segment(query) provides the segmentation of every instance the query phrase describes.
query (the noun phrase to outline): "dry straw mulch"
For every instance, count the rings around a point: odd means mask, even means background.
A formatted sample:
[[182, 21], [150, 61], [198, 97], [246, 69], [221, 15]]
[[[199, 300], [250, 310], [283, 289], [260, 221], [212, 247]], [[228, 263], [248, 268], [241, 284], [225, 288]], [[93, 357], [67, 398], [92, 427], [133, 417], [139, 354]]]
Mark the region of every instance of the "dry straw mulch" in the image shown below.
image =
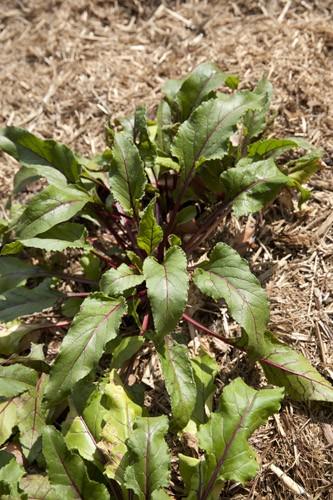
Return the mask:
[[[255, 270], [266, 285], [272, 304], [271, 329], [308, 356], [322, 373], [333, 379], [333, 235], [332, 231], [333, 177], [331, 168], [333, 161], [333, 5], [330, 0], [209, 1], [190, 0], [186, 2], [125, 0], [116, 2], [104, 0], [21, 0], [2, 3], [0, 22], [0, 86], [0, 103], [1, 123], [22, 126], [45, 137], [55, 137], [82, 153], [95, 153], [103, 144], [103, 127], [106, 120], [131, 111], [137, 103], [146, 103], [152, 112], [165, 78], [181, 76], [203, 60], [214, 60], [225, 70], [239, 74], [247, 86], [252, 84], [264, 73], [268, 74], [275, 87], [274, 107], [277, 113], [274, 131], [282, 136], [293, 134], [303, 135], [325, 149], [326, 167], [310, 182], [313, 198], [302, 210], [290, 213], [291, 200], [285, 199], [266, 215], [266, 223], [256, 216], [250, 257]], [[261, 474], [246, 487], [228, 485], [223, 498], [251, 498], [286, 499], [298, 497], [289, 481], [294, 480], [304, 492], [303, 497], [318, 499], [333, 498], [333, 449], [332, 406], [308, 405], [286, 401], [282, 414], [257, 433], [253, 441], [262, 458]], [[15, 163], [2, 156], [0, 160], [0, 199], [5, 199], [15, 170]], [[233, 375], [249, 373], [245, 362], [241, 357], [233, 360]], [[238, 231], [249, 228], [251, 221], [242, 221]], [[286, 474], [281, 479], [276, 466]]]

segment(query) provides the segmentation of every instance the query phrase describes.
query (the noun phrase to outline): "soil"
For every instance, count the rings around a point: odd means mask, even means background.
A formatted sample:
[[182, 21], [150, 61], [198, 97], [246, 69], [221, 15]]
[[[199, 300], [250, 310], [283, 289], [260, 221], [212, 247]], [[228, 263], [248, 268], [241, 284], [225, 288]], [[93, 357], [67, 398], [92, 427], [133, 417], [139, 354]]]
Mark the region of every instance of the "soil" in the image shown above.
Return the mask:
[[[215, 61], [225, 70], [240, 76], [244, 86], [252, 86], [264, 74], [268, 74], [276, 92], [273, 103], [277, 116], [272, 132], [282, 137], [294, 134], [305, 137], [325, 151], [323, 169], [308, 183], [313, 197], [299, 210], [292, 200], [282, 199], [262, 217], [232, 222], [236, 242], [252, 241], [245, 249], [254, 270], [266, 287], [271, 301], [271, 330], [308, 357], [321, 373], [329, 379], [333, 380], [333, 173], [333, 3], [329, 0], [210, 1], [206, 0], [171, 1], [103, 0], [19, 0], [1, 3], [0, 26], [0, 86], [0, 124], [22, 126], [44, 137], [60, 140], [82, 154], [93, 154], [103, 147], [105, 122], [132, 111], [137, 104], [144, 102], [153, 113], [164, 79], [183, 75], [205, 59]], [[228, 484], [222, 498], [291, 499], [301, 497], [316, 499], [333, 499], [333, 409], [330, 405], [296, 403], [287, 399], [280, 415], [273, 419], [253, 437], [252, 443], [261, 458], [261, 470], [257, 478], [245, 486]], [[3, 212], [17, 164], [3, 154], [0, 158], [0, 207]], [[242, 356], [233, 359], [232, 372], [223, 372], [223, 363], [228, 355], [228, 351], [221, 356], [221, 385], [227, 378], [241, 375], [248, 381], [255, 376]], [[213, 327], [221, 328], [212, 315], [208, 317]]]

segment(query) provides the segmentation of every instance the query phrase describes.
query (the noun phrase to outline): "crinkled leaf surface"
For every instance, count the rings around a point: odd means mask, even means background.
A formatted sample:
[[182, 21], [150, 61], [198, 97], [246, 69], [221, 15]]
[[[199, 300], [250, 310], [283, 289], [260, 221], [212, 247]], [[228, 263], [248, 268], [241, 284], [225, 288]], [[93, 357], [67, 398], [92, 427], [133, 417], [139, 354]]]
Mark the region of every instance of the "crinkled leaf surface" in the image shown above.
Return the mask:
[[320, 158], [322, 155], [319, 149], [314, 151], [310, 152], [302, 157], [290, 162], [291, 165], [288, 176], [290, 180], [299, 184], [305, 183], [313, 174], [317, 172], [320, 167]]
[[18, 221], [16, 231], [19, 238], [22, 239], [32, 238], [45, 232], [62, 222], [67, 221], [77, 214], [91, 199], [89, 195], [83, 191], [73, 186], [69, 185], [60, 189], [54, 186], [49, 186], [35, 196], [30, 202]]
[[105, 272], [102, 276], [100, 282], [100, 288], [103, 293], [107, 295], [113, 296], [117, 296], [121, 294], [125, 291], [142, 283], [145, 279], [142, 274], [137, 274], [136, 269], [127, 265], [123, 263], [119, 267], [115, 269], [111, 269]]
[[272, 383], [279, 386], [284, 386], [288, 394], [294, 399], [306, 401], [310, 400], [325, 401], [333, 402], [333, 386], [312, 366], [310, 362], [299, 353], [287, 345], [282, 343], [275, 338], [271, 334], [267, 333], [265, 338], [265, 342], [258, 351], [256, 356], [263, 368], [267, 379]]
[[30, 289], [23, 287], [19, 287], [0, 295], [0, 321], [6, 322], [47, 309], [53, 307], [62, 295], [60, 292], [50, 288], [51, 280], [47, 279], [34, 288]]
[[51, 182], [59, 182], [64, 178], [73, 184], [79, 179], [81, 168], [75, 156], [69, 148], [52, 140], [42, 140], [26, 130], [15, 127], [7, 127], [0, 130], [0, 149], [11, 155], [24, 166], [31, 170], [31, 176], [36, 175], [45, 177]]
[[28, 497], [29, 500], [50, 500], [54, 494], [53, 489], [46, 475], [32, 474], [28, 474], [21, 479], [20, 483], [20, 487]]
[[163, 231], [160, 225], [157, 223], [154, 211], [155, 211], [156, 199], [153, 199], [148, 205], [145, 210], [142, 216], [140, 221], [138, 234], [137, 239], [138, 246], [142, 249], [149, 255], [151, 254], [163, 239]]
[[265, 291], [261, 288], [260, 284], [256, 277], [250, 271], [247, 261], [241, 258], [237, 252], [227, 245], [223, 243], [218, 243], [213, 249], [209, 257], [209, 260], [201, 264], [195, 271], [193, 277], [194, 282], [201, 292], [211, 297], [216, 300], [223, 298], [226, 302], [231, 315], [244, 329], [248, 336], [248, 343], [256, 345], [262, 341], [269, 317], [269, 307]]
[[[283, 389], [265, 389], [257, 391], [246, 385], [241, 379], [237, 378], [226, 387], [222, 394], [218, 411], [212, 414], [208, 422], [201, 425], [198, 434], [200, 447], [205, 451], [205, 456], [202, 460], [192, 464], [192, 468], [196, 469], [196, 473], [201, 479], [197, 485], [197, 498], [201, 500], [215, 500], [225, 480], [232, 480], [243, 483], [253, 477], [258, 469], [255, 452], [248, 443], [248, 439], [257, 428], [266, 421], [268, 417], [279, 410], [281, 400], [283, 396]], [[187, 483], [191, 483], [189, 471], [190, 462], [186, 467]]]
[[142, 416], [142, 407], [135, 403], [125, 389], [119, 376], [115, 370], [112, 370], [109, 376], [109, 380], [104, 389], [104, 399], [108, 412], [102, 432], [103, 441], [99, 444], [107, 457], [107, 463], [105, 468], [105, 472], [108, 477], [115, 479], [122, 484], [124, 475], [128, 462], [126, 440], [132, 435], [134, 422], [136, 418]]
[[272, 84], [264, 77], [259, 81], [254, 90], [254, 94], [257, 95], [260, 100], [260, 105], [257, 109], [249, 111], [245, 116], [243, 121], [245, 128], [247, 137], [250, 138], [258, 137], [264, 130], [266, 126], [266, 121], [268, 113], [273, 92]]
[[7, 256], [0, 256], [0, 294], [18, 286], [22, 286], [26, 283], [26, 279], [31, 277], [35, 277], [44, 274], [40, 268], [18, 258], [9, 255]]
[[146, 281], [148, 291], [148, 295], [152, 309], [155, 327], [156, 331], [159, 335], [163, 336], [171, 332], [176, 326], [182, 314], [186, 304], [188, 291], [188, 283], [187, 262], [185, 254], [179, 247], [174, 246], [169, 249], [166, 254], [162, 264], [158, 263], [154, 257], [147, 257], [144, 262], [143, 271]]
[[168, 420], [166, 416], [161, 416], [157, 417], [137, 417], [133, 431], [127, 442], [130, 464], [126, 469], [125, 478], [127, 488], [133, 490], [140, 500], [144, 500], [150, 498], [154, 491], [168, 486], [170, 473], [169, 471], [171, 459], [167, 445], [164, 438], [168, 430]]
[[226, 141], [231, 135], [234, 127], [245, 112], [249, 109], [255, 109], [258, 105], [258, 97], [249, 92], [242, 92], [229, 96], [225, 96], [209, 100], [201, 104], [193, 113], [188, 120], [181, 125], [176, 136], [172, 150], [173, 154], [178, 158], [182, 167], [182, 174], [187, 184], [193, 174], [195, 168], [206, 160], [216, 159], [220, 159], [227, 153], [227, 146]]
[[228, 77], [228, 75], [220, 70], [218, 66], [210, 62], [205, 62], [196, 67], [192, 72], [182, 83], [175, 97], [180, 109], [180, 121], [186, 120], [193, 110], [201, 104], [201, 103], [210, 93], [223, 85]]
[[156, 346], [158, 352], [167, 391], [171, 400], [172, 416], [174, 427], [181, 429], [185, 427], [191, 417], [195, 407], [197, 394], [192, 367], [188, 354], [188, 350], [187, 346], [177, 343], [171, 336], [167, 335], [161, 343]]
[[135, 109], [134, 126], [133, 131], [134, 141], [139, 151], [141, 159], [142, 159], [146, 167], [153, 167], [154, 165], [156, 154], [156, 147], [150, 136], [147, 122], [146, 109], [144, 106], [140, 106]]
[[236, 217], [256, 212], [260, 210], [275, 199], [284, 186], [288, 185], [288, 177], [281, 172], [276, 166], [274, 160], [270, 159], [264, 160], [247, 165], [243, 165], [228, 169], [226, 172], [222, 173], [221, 178], [227, 200], [232, 204], [233, 211]]
[[27, 247], [37, 248], [49, 251], [62, 251], [68, 248], [84, 248], [88, 249], [89, 245], [86, 243], [87, 231], [84, 226], [80, 224], [67, 222], [67, 223], [60, 224], [41, 234], [37, 237], [17, 240], [24, 246]]
[[34, 370], [19, 364], [14, 364], [9, 366], [0, 366], [0, 398], [10, 398], [18, 395], [24, 392], [35, 388], [37, 381], [37, 372]]
[[74, 384], [93, 371], [96, 367], [104, 351], [106, 344], [111, 340], [116, 337], [122, 318], [126, 311], [126, 305], [123, 298], [111, 298], [99, 293], [95, 293], [85, 299], [81, 306], [79, 313], [76, 315], [71, 326], [64, 339], [58, 356], [50, 372], [50, 379], [46, 389], [46, 398], [50, 404], [55, 404], [64, 399], [70, 392]]
[[105, 486], [89, 479], [84, 461], [80, 456], [72, 454], [67, 448], [61, 433], [51, 426], [46, 426], [43, 431], [43, 454], [46, 461], [48, 475], [50, 482], [55, 488], [55, 498], [92, 500], [92, 499], [107, 500], [110, 498]]
[[137, 202], [143, 197], [146, 181], [143, 163], [140, 157], [138, 150], [133, 142], [125, 132], [115, 133], [114, 142], [113, 153], [110, 170], [110, 183], [111, 191], [114, 197], [122, 206], [126, 213], [131, 214], [136, 211]]

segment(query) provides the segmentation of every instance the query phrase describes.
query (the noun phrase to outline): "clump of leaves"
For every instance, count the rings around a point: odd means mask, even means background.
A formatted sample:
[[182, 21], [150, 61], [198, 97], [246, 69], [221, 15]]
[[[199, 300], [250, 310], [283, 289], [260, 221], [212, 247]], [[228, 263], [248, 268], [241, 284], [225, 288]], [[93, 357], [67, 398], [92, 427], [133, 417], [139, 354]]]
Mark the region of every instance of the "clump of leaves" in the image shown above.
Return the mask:
[[[22, 164], [14, 183], [14, 196], [42, 176], [49, 184], [23, 204], [11, 201], [6, 218], [1, 221], [0, 294], [1, 352], [0, 382], [1, 498], [16, 498], [159, 499], [172, 498], [217, 499], [227, 479], [243, 483], [253, 477], [258, 469], [255, 453], [248, 441], [254, 430], [278, 410], [285, 391], [294, 399], [333, 401], [333, 388], [303, 356], [268, 333], [269, 307], [266, 294], [246, 262], [235, 250], [220, 240], [210, 249], [211, 240], [232, 212], [237, 218], [263, 210], [284, 190], [297, 192], [301, 203], [310, 193], [301, 185], [318, 169], [320, 153], [300, 138], [265, 138], [272, 86], [263, 78], [253, 90], [238, 90], [238, 78], [224, 73], [212, 63], [203, 63], [184, 79], [167, 81], [154, 119], [148, 118], [144, 107], [138, 107], [133, 115], [107, 127], [107, 149], [90, 160], [51, 140], [43, 140], [15, 126], [0, 130], [0, 147]], [[212, 352], [189, 347], [188, 323], [204, 336], [221, 338], [234, 349], [243, 350], [264, 369], [268, 383], [280, 387], [255, 390], [238, 378], [225, 387], [220, 397], [216, 397], [214, 379], [220, 369]], [[209, 300], [225, 304], [231, 318], [240, 324], [241, 336], [224, 338], [221, 332], [211, 330], [191, 315], [191, 298], [195, 287]], [[151, 357], [163, 380], [164, 403], [150, 408], [144, 403], [145, 383], [139, 366]], [[8, 443], [22, 451], [23, 465], [17, 464]], [[292, 149], [306, 153], [287, 162], [285, 152]], [[184, 435], [193, 446], [182, 446]], [[171, 470], [171, 455], [179, 463]]]

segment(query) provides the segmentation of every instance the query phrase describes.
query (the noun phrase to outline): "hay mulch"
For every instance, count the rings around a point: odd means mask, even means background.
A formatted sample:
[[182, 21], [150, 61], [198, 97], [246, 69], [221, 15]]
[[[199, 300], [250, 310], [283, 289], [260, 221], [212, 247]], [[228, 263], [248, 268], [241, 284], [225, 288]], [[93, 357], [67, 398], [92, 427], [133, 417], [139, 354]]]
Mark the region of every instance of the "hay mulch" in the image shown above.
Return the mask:
[[[10, 124], [24, 127], [47, 138], [54, 137], [82, 153], [91, 154], [103, 147], [103, 128], [106, 120], [133, 111], [135, 104], [145, 103], [152, 112], [165, 78], [181, 76], [203, 60], [214, 60], [225, 70], [239, 74], [246, 85], [252, 85], [264, 72], [269, 75], [275, 89], [274, 108], [278, 112], [273, 132], [281, 136], [295, 134], [304, 136], [325, 150], [325, 168], [309, 183], [314, 195], [302, 210], [290, 211], [290, 200], [281, 200], [278, 206], [267, 213], [265, 225], [259, 217], [254, 219], [255, 233], [251, 235], [252, 250], [249, 254], [252, 266], [265, 284], [271, 300], [271, 329], [306, 355], [326, 377], [333, 379], [333, 234], [332, 230], [333, 178], [331, 166], [333, 161], [333, 5], [330, 0], [278, 1], [222, 1], [189, 0], [185, 2], [161, 2], [132, 0], [113, 2], [105, 0], [23, 0], [3, 3], [0, 16], [0, 86], [1, 125]], [[333, 498], [333, 407], [322, 405], [308, 405], [287, 401], [280, 416], [273, 419], [254, 436], [253, 443], [262, 458], [262, 469], [257, 478], [245, 487], [233, 484], [227, 486], [223, 498], [291, 499], [299, 496], [316, 499]], [[6, 200], [17, 165], [7, 157], [0, 157], [0, 200]], [[249, 376], [244, 358], [233, 359], [233, 375]], [[245, 235], [251, 221], [242, 221], [237, 233]]]

